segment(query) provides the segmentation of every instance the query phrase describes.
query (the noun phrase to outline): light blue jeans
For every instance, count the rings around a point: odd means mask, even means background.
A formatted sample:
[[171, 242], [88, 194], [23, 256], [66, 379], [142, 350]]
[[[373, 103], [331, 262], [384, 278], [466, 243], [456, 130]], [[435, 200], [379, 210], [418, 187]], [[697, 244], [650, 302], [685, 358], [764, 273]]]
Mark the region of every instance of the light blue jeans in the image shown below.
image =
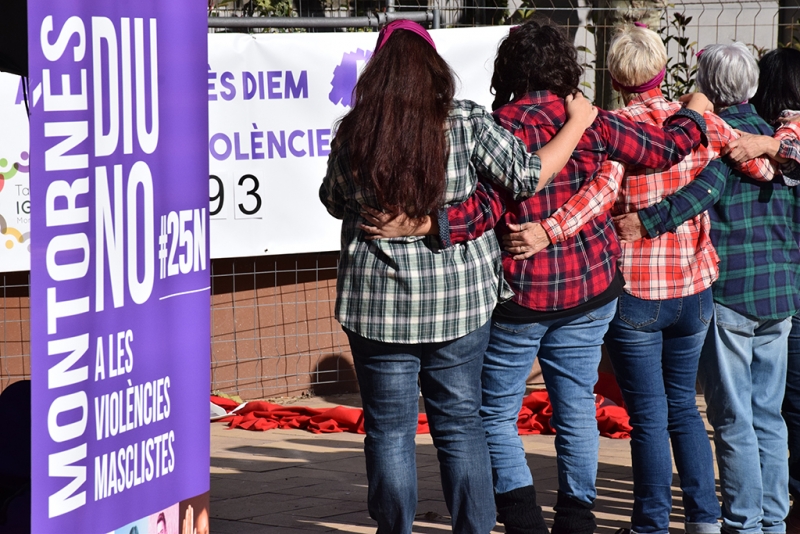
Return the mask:
[[789, 509], [787, 450], [787, 430], [781, 412], [787, 368], [787, 340], [791, 325], [791, 317], [780, 320], [755, 320], [716, 302], [715, 309], [715, 327], [711, 328], [701, 355], [700, 375], [706, 399], [708, 420], [713, 427], [722, 498], [723, 531], [731, 533], [786, 533], [784, 521]]
[[600, 360], [602, 340], [616, 307], [616, 300], [588, 313], [540, 323], [512, 323], [493, 321], [482, 377], [483, 397], [481, 412], [490, 452], [495, 493], [502, 493], [533, 484], [524, 449], [517, 428], [517, 419], [525, 392], [526, 382], [537, 353], [553, 411], [551, 422], [556, 431], [555, 444], [557, 455], [559, 490], [569, 496], [584, 503], [593, 503], [596, 496], [595, 482], [598, 458], [598, 432], [593, 389], [597, 381], [597, 368]]
[[410, 534], [417, 507], [417, 481], [415, 446], [420, 388], [423, 396], [431, 434], [437, 452], [445, 501], [451, 514], [453, 532], [470, 534], [486, 534], [497, 524], [492, 488], [489, 455], [479, 413], [483, 356], [488, 342], [490, 327], [488, 321], [483, 327], [458, 339], [441, 343], [399, 344], [370, 340], [346, 329], [352, 351], [363, 404], [366, 436], [364, 445], [368, 483], [368, 507], [370, 516], [378, 522], [378, 534]]
[[685, 529], [688, 534], [711, 534], [719, 532], [720, 505], [717, 497], [712, 452], [706, 430], [696, 404], [696, 380], [700, 355], [713, 315], [714, 308], [711, 290], [707, 289], [695, 295], [667, 300], [644, 300], [625, 293], [619, 299], [617, 315], [610, 325], [606, 340], [610, 358], [630, 416], [634, 503], [631, 519], [632, 531], [639, 534], [668, 534], [672, 505], [672, 450], [680, 479], [685, 517]]

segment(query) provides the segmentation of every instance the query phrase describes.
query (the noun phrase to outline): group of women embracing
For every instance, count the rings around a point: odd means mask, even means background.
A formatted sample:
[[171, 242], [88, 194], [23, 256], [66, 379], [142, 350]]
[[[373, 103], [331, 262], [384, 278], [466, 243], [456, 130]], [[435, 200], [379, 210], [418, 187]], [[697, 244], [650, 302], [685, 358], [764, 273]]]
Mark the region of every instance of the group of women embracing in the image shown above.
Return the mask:
[[[417, 505], [415, 446], [419, 394], [423, 398], [454, 533], [488, 533], [499, 520], [509, 534], [592, 534], [597, 526], [593, 512], [599, 446], [594, 391], [604, 341], [630, 416], [634, 486], [631, 533], [668, 533], [672, 503], [672, 456], [678, 469], [687, 533], [785, 533], [789, 508], [790, 471], [787, 447], [800, 459], [800, 360], [800, 326], [791, 327], [800, 307], [800, 193], [792, 176], [800, 173], [800, 125], [778, 119], [800, 108], [800, 51], [780, 48], [765, 55], [760, 66], [744, 44], [709, 45], [698, 57], [697, 92], [678, 103], [667, 101], [660, 90], [668, 58], [659, 35], [637, 23], [621, 29], [608, 50], [608, 69], [627, 107], [610, 112], [597, 109], [577, 92], [582, 72], [575, 49], [562, 30], [534, 20], [512, 28], [499, 47], [492, 76], [493, 114], [471, 101], [454, 99], [455, 77], [425, 29], [409, 21], [394, 21], [381, 30], [375, 52], [357, 82], [353, 108], [339, 123], [319, 197], [330, 213], [343, 221], [335, 314], [349, 338], [364, 408], [369, 511], [381, 534], [411, 532]], [[544, 520], [516, 424], [530, 370], [537, 356], [552, 406], [559, 488], [550, 529]], [[712, 451], [695, 399], [698, 369], [714, 434], [722, 502], [717, 498]]]

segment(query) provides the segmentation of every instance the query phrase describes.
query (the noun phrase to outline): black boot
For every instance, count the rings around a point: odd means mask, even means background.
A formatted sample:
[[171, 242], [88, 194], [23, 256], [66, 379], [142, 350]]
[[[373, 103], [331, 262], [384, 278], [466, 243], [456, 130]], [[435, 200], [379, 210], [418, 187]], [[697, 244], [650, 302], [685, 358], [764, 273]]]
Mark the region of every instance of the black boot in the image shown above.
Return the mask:
[[593, 534], [596, 527], [596, 523], [594, 515], [592, 512], [593, 504], [584, 503], [573, 498], [559, 491], [554, 509], [556, 513], [552, 530], [552, 534]]
[[505, 525], [505, 533], [510, 534], [549, 534], [548, 530], [541, 512], [541, 507], [537, 505], [535, 487], [531, 485], [515, 489], [509, 492], [495, 495], [495, 500], [499, 522]]

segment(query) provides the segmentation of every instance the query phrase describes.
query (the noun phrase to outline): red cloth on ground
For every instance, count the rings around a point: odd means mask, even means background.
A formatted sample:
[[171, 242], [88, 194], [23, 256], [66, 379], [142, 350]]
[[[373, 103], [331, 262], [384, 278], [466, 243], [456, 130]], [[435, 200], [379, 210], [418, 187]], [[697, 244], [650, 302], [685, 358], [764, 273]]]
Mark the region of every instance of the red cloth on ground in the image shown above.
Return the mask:
[[[535, 434], [554, 434], [555, 430], [550, 426], [550, 420], [552, 416], [552, 407], [550, 403], [548, 393], [544, 390], [534, 391], [524, 398], [517, 422], [518, 430], [520, 435]], [[596, 393], [595, 405], [599, 432], [602, 436], [620, 439], [629, 439], [631, 429], [627, 412], [623, 407], [611, 405], [604, 405], [606, 400], [602, 395]]]
[[[326, 433], [343, 432], [364, 433], [362, 409], [339, 406], [327, 409], [314, 409], [305, 407], [283, 406], [262, 401], [247, 402], [241, 409], [217, 421], [228, 422], [230, 427], [264, 431], [276, 428], [285, 429], [301, 429], [316, 433]], [[552, 410], [547, 392], [543, 390], [533, 392], [524, 398], [517, 423], [520, 434], [555, 434], [550, 425]], [[629, 438], [630, 427], [625, 409], [619, 406], [605, 405], [605, 399], [601, 394], [596, 394], [596, 403], [598, 426], [601, 435], [612, 438]], [[236, 402], [212, 395], [210, 401], [230, 412], [238, 406]], [[426, 414], [419, 414], [417, 433], [428, 433], [429, 429]]]

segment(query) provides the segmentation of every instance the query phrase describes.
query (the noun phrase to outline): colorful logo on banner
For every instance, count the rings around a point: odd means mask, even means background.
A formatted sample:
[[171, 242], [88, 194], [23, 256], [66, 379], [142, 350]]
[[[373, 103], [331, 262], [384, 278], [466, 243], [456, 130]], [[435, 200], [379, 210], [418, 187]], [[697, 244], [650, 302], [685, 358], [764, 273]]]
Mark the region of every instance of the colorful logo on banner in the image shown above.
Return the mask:
[[343, 54], [342, 60], [333, 72], [333, 78], [331, 82], [332, 89], [329, 95], [329, 99], [332, 103], [350, 107], [352, 103], [353, 92], [359, 75], [363, 67], [372, 55], [372, 51], [359, 49], [355, 51]]
[[36, 185], [31, 191], [31, 334], [32, 417], [31, 532], [157, 534], [162, 526], [193, 533], [207, 531], [210, 445], [207, 431], [210, 351], [210, 289], [208, 247], [208, 203], [207, 102], [205, 80], [207, 18], [203, 5], [193, 0], [110, 3], [104, 0], [28, 0], [29, 71], [34, 92], [30, 120], [30, 173]]
[[[11, 163], [5, 157], [0, 157], [0, 194], [2, 194], [8, 181], [12, 180], [19, 173], [23, 173], [27, 174], [29, 171], [28, 161], [29, 157], [27, 150], [20, 153], [18, 162]], [[29, 238], [30, 232], [26, 231], [22, 232], [16, 228], [9, 225], [5, 217], [0, 213], [0, 234], [5, 237], [4, 245], [6, 249], [11, 249], [17, 245], [28, 242], [28, 251], [30, 251]], [[15, 204], [17, 213], [29, 214], [29, 201], [18, 201]], [[27, 186], [23, 191], [23, 195], [28, 195]]]

